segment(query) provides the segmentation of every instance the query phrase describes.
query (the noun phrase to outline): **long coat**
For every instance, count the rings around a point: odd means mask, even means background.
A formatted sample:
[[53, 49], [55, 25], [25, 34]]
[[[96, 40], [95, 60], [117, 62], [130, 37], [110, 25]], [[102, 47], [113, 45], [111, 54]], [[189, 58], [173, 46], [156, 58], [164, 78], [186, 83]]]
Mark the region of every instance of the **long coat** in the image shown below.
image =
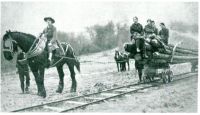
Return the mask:
[[168, 45], [169, 34], [169, 30], [166, 28], [164, 28], [159, 31], [159, 36], [160, 36], [162, 41], [167, 45]]

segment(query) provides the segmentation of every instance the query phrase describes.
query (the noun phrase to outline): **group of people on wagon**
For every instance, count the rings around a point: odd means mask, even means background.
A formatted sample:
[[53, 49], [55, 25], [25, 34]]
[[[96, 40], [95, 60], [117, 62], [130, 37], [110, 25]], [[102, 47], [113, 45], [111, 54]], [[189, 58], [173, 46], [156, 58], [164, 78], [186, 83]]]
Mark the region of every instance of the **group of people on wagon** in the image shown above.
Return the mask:
[[[136, 17], [133, 17], [133, 23], [130, 28], [131, 37], [131, 41], [135, 46], [136, 44], [136, 51], [137, 53], [141, 52], [143, 58], [148, 58], [148, 55], [147, 57], [146, 52], [145, 43], [156, 46], [157, 42], [159, 42], [163, 45], [168, 45], [169, 31], [166, 27], [164, 23], [160, 23], [161, 30], [159, 31], [155, 24], [155, 21], [150, 19], [147, 20], [147, 25], [145, 25], [144, 29], [143, 27], [138, 21], [138, 17], [134, 16]], [[142, 44], [141, 45], [141, 40], [143, 40]]]

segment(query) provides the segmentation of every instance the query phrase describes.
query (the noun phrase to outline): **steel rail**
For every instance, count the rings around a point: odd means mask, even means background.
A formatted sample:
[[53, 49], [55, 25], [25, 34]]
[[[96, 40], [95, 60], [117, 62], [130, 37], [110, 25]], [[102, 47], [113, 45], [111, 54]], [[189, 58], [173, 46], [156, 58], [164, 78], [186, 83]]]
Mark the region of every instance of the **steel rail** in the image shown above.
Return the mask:
[[[15, 112], [30, 111], [35, 109], [36, 108], [41, 107], [42, 110], [42, 107], [53, 104], [58, 104], [62, 102], [66, 102], [71, 100], [84, 98], [86, 97], [93, 96], [108, 92], [112, 92], [119, 89], [128, 88], [134, 86], [141, 86], [145, 83], [140, 84], [142, 83], [134, 83], [136, 84], [131, 84], [118, 87], [110, 89], [104, 90], [100, 92], [92, 93], [84, 95], [78, 96], [73, 97], [57, 101], [50, 102], [38, 105], [28, 107], [20, 109], [18, 109], [10, 112]], [[158, 86], [162, 85], [162, 83], [158, 83], [156, 84], [156, 82], [152, 82], [155, 83], [155, 84], [144, 84], [149, 86], [145, 86], [140, 88], [134, 89], [130, 91], [130, 90], [126, 92], [117, 94], [117, 95], [112, 96], [108, 97], [95, 101], [91, 102], [81, 105], [67, 109], [59, 111], [60, 112], [66, 112], [74, 110], [85, 107], [89, 105], [95, 104], [103, 101], [111, 99], [122, 96], [128, 94], [132, 93], [137, 92], [140, 90], [148, 89], [149, 88]], [[172, 82], [178, 81], [189, 77], [192, 76], [196, 75], [198, 73], [192, 73], [193, 74], [186, 77], [174, 80]], [[179, 76], [191, 74], [191, 73], [182, 73], [184, 74], [174, 75], [174, 77]], [[156, 80], [156, 81], [160, 81], [158, 80], [160, 79]]]

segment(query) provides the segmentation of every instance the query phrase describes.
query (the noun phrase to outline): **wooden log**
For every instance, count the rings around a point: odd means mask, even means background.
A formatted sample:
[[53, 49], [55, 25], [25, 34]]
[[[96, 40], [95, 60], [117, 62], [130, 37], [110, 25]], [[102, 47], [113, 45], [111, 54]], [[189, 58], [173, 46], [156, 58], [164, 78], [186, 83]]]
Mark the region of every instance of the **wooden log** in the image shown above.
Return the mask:
[[[195, 55], [193, 52], [192, 54], [188, 53], [175, 52], [174, 55], [183, 56], [197, 56], [196, 52]], [[172, 50], [166, 49], [166, 52], [163, 53], [170, 55], [172, 54]], [[161, 53], [161, 52], [160, 51], [160, 53]]]
[[[174, 55], [181, 56], [197, 56], [198, 54], [198, 52], [191, 50], [183, 48], [177, 47], [175, 51]], [[136, 46], [130, 43], [126, 43], [124, 48], [125, 50], [126, 51], [132, 54], [136, 54]], [[173, 54], [172, 53], [173, 48], [172, 45], [168, 45], [170, 46], [166, 46], [166, 52], [165, 53], [169, 55]], [[147, 49], [150, 50], [152, 49]]]
[[[176, 48], [175, 53], [184, 54], [198, 55], [198, 52], [190, 50], [183, 49], [179, 48]], [[172, 52], [173, 48], [174, 47], [167, 46], [166, 49]]]
[[194, 63], [197, 61], [195, 60], [178, 60], [176, 59], [171, 62], [169, 61], [171, 60], [165, 59], [153, 59], [152, 58], [151, 63], [158, 64], [167, 64], [165, 63], [173, 64], [184, 63], [189, 62]]
[[[180, 47], [177, 47], [177, 49], [184, 50], [188, 50], [194, 52], [198, 52], [198, 49], [188, 49]], [[167, 45], [172, 48], [175, 46], [171, 44]]]
[[[184, 61], [191, 60], [198, 60], [198, 56], [182, 56], [174, 55], [173, 58], [175, 60], [186, 60]], [[167, 59], [165, 60], [171, 59], [172, 56], [170, 55], [158, 53], [153, 53], [153, 58], [158, 59]]]

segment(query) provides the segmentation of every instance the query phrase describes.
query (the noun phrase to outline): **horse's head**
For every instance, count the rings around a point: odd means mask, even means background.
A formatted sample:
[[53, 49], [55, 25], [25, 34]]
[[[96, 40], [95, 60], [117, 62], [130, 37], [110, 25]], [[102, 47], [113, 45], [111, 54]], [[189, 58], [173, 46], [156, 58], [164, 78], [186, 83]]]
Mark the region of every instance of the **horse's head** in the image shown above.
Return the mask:
[[115, 50], [115, 57], [116, 59], [120, 59], [122, 56], [121, 57], [121, 52], [119, 50]]
[[3, 37], [3, 51], [4, 57], [8, 60], [12, 60], [14, 55], [14, 53], [18, 51], [18, 45], [20, 49], [24, 52], [28, 52], [28, 51], [32, 45], [36, 38], [36, 37], [30, 34], [28, 34], [20, 32], [16, 32], [6, 31], [6, 33]]
[[115, 50], [115, 57], [119, 56], [119, 51], [117, 50]]
[[9, 30], [10, 31], [6, 31], [6, 33], [3, 37], [3, 52], [5, 59], [10, 60], [12, 60], [14, 55], [14, 53], [18, 51], [17, 43], [12, 37], [12, 32]]

